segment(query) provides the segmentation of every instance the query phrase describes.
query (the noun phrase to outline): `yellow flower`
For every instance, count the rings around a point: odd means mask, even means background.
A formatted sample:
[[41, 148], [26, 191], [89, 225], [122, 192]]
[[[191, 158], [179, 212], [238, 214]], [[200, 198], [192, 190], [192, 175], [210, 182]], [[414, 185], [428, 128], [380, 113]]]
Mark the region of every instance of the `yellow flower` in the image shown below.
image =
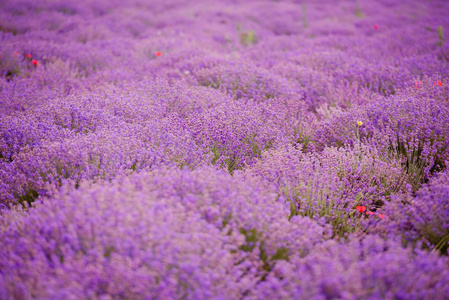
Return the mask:
[[362, 126], [363, 124], [363, 122], [361, 121], [359, 121], [357, 122], [358, 126]]

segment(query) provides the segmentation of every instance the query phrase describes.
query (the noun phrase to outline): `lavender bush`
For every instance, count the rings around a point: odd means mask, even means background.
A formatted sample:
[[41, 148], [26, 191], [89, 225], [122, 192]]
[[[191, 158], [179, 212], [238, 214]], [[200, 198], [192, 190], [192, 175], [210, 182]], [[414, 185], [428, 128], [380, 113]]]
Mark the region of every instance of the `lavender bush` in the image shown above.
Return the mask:
[[445, 299], [449, 293], [449, 97], [449, 2], [442, 0], [417, 1], [311, 0], [227, 0], [109, 1], [5, 0], [0, 5], [0, 299]]

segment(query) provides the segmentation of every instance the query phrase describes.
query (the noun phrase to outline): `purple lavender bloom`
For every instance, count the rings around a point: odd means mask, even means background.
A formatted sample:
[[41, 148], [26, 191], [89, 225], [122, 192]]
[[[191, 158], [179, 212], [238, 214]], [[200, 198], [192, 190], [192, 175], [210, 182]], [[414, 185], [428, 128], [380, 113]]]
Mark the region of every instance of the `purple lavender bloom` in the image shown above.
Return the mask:
[[449, 293], [448, 228], [449, 99], [449, 2], [444, 0], [415, 1], [403, 0], [323, 0], [163, 0], [1, 0], [0, 13], [0, 299], [331, 299], [444, 299]]

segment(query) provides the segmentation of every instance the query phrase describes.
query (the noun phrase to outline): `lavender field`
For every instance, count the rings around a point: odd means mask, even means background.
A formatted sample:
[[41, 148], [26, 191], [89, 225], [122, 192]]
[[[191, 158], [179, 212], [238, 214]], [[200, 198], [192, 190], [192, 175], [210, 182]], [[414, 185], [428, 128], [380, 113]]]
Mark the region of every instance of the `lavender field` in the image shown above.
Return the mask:
[[0, 0], [0, 299], [449, 299], [449, 1], [445, 0], [120, 0]]

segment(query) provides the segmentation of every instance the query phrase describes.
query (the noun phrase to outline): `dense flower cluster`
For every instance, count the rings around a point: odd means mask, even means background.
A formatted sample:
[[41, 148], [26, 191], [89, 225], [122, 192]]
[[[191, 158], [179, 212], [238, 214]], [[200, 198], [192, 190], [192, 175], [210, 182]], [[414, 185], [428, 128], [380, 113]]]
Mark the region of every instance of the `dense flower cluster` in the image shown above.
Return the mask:
[[407, 172], [413, 176], [411, 183], [417, 188], [422, 181], [429, 179], [431, 173], [441, 170], [449, 157], [449, 108], [447, 104], [447, 91], [443, 90], [437, 86], [432, 86], [430, 77], [424, 79], [428, 87], [418, 92], [412, 93], [408, 92], [402, 92], [369, 105], [355, 108], [343, 113], [327, 122], [316, 133], [314, 138], [316, 142], [315, 149], [321, 149], [326, 146], [340, 147], [345, 146], [352, 146], [361, 142], [369, 143], [383, 152], [385, 156], [393, 157], [400, 161]]
[[52, 298], [70, 295], [82, 298], [106, 295], [123, 298], [143, 298], [153, 295], [181, 298], [186, 295], [190, 298], [208, 298], [226, 294], [230, 298], [236, 297], [253, 288], [273, 267], [278, 260], [285, 260], [291, 255], [304, 255], [325, 237], [326, 229], [307, 218], [298, 217], [288, 221], [288, 209], [254, 180], [245, 182], [224, 172], [207, 168], [194, 171], [158, 171], [138, 174], [114, 180], [111, 184], [94, 185], [86, 183], [76, 189], [68, 183], [52, 198], [36, 205], [29, 212], [19, 209], [5, 212], [1, 219], [0, 241], [3, 246], [0, 258], [0, 290], [20, 298]]
[[346, 243], [339, 244], [333, 241], [329, 241], [314, 249], [311, 254], [303, 258], [298, 256], [291, 259], [289, 263], [283, 261], [277, 264], [266, 280], [257, 287], [253, 299], [280, 297], [287, 299], [299, 298], [304, 299], [333, 299], [346, 298], [381, 299], [444, 299], [449, 291], [449, 287], [446, 281], [448, 275], [448, 258], [441, 259], [436, 255], [432, 255], [419, 251], [413, 253], [408, 249], [403, 249], [398, 241], [386, 241], [376, 236], [369, 236], [363, 239], [353, 238]]
[[0, 2], [0, 299], [417, 299], [443, 299], [449, 295], [449, 18], [449, 2], [442, 0], [417, 1], [291, 0], [128, 0], [4, 0]]

